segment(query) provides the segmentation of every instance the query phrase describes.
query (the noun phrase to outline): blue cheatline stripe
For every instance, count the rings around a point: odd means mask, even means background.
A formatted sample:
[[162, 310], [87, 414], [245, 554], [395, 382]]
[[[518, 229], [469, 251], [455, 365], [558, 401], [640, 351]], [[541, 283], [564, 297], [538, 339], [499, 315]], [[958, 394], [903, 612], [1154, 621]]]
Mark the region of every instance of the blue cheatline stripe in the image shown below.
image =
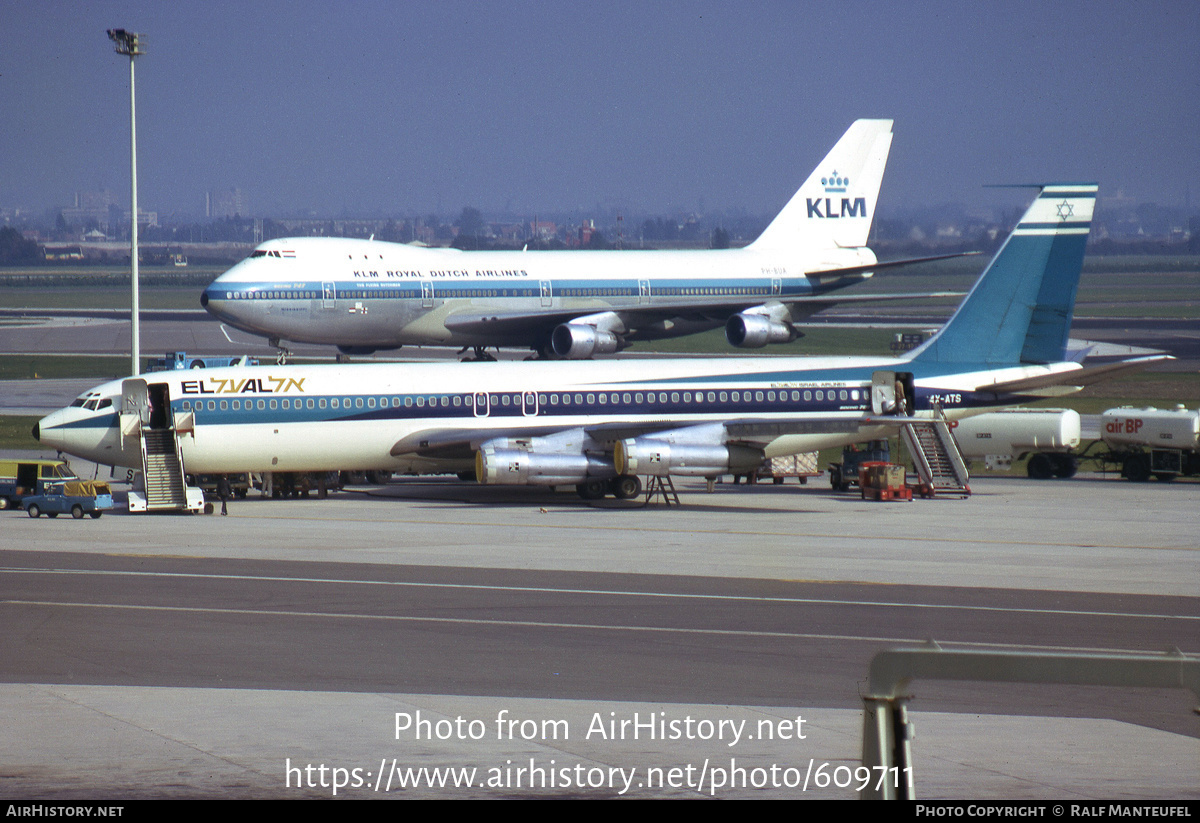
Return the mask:
[[264, 399], [260, 398], [185, 399], [172, 402], [173, 412], [193, 412], [198, 425], [220, 425], [381, 420], [466, 420], [487, 418], [538, 419], [550, 420], [565, 417], [616, 415], [668, 416], [675, 421], [693, 415], [736, 412], [740, 416], [867, 411], [870, 398], [869, 383], [829, 388], [779, 389], [763, 387], [733, 388], [676, 387], [672, 390], [637, 388], [579, 388], [575, 390], [528, 392], [499, 391], [482, 393], [490, 397], [486, 413], [475, 415], [474, 394], [418, 395], [346, 395]]
[[[284, 284], [279, 282], [266, 281], [211, 284], [207, 290], [211, 299], [262, 301], [267, 300], [374, 299], [405, 299], [461, 297], [519, 297], [534, 298], [548, 296], [534, 279], [515, 284], [510, 280], [489, 280], [459, 281], [421, 279], [423, 280], [336, 281], [334, 295], [325, 294], [321, 282]], [[649, 294], [655, 297], [679, 296], [714, 297], [779, 297], [812, 295], [815, 291], [812, 282], [803, 276], [778, 278], [778, 292], [774, 279], [729, 277], [684, 280], [647, 278]], [[550, 297], [637, 297], [644, 294], [637, 282], [627, 281], [551, 279]]]
[[1077, 198], [1086, 198], [1093, 199], [1097, 197], [1097, 192], [1094, 188], [1088, 189], [1062, 189], [1048, 188], [1040, 194], [1038, 199]]
[[1059, 221], [1057, 222], [1022, 222], [1016, 228], [1017, 231], [1028, 229], [1041, 229], [1064, 230], [1077, 229], [1090, 230], [1090, 221]]
[[[652, 392], [614, 391], [539, 392], [534, 406], [522, 403], [523, 393], [507, 392], [488, 393], [493, 397], [485, 414], [475, 415], [470, 395], [457, 395], [462, 404], [441, 406], [440, 396], [430, 397], [424, 405], [402, 405], [384, 405], [373, 409], [340, 403], [341, 407], [274, 409], [242, 408], [208, 409], [206, 400], [203, 407], [183, 408], [183, 401], [173, 402], [173, 412], [193, 412], [197, 426], [404, 421], [420, 421], [432, 424], [492, 420], [539, 420], [551, 424], [569, 417], [667, 419], [679, 427], [701, 422], [720, 422], [735, 413], [736, 419], [795, 420], [798, 415], [848, 414], [854, 418], [870, 413], [870, 383], [835, 388], [722, 390], [654, 392], [655, 401], [648, 400]], [[944, 408], [993, 406], [1001, 402], [993, 392], [954, 391], [955, 402], [946, 402], [946, 389], [916, 387], [916, 409], [927, 409], [929, 396], [936, 395]], [[116, 425], [115, 415], [72, 422], [67, 428], [108, 428]], [[573, 422], [569, 425], [586, 427], [603, 421]], [[510, 404], [504, 405], [498, 399], [507, 395]], [[328, 401], [335, 398], [311, 398]]]
[[[588, 426], [603, 422], [601, 418], [640, 421], [669, 420], [675, 427], [728, 420], [796, 421], [798, 415], [816, 415], [822, 420], [833, 414], [845, 415], [845, 420], [855, 420], [870, 413], [870, 382], [848, 382], [840, 387], [769, 389], [762, 384], [746, 389], [696, 388], [688, 391], [678, 386], [674, 391], [622, 389], [536, 392], [536, 406], [525, 405], [526, 392], [486, 392], [491, 398], [486, 414], [475, 415], [471, 394], [406, 396], [374, 394], [276, 398], [277, 406], [258, 409], [257, 398], [238, 399], [243, 408], [232, 409], [234, 399], [212, 401], [217, 408], [208, 409], [208, 399], [173, 400], [172, 412], [192, 412], [197, 427], [280, 424], [420, 421], [433, 426], [448, 424], [471, 431], [473, 421], [541, 421], [551, 425]], [[1014, 396], [998, 396], [994, 393], [916, 387], [915, 409], [930, 409], [930, 397], [936, 397], [943, 408], [991, 407], [1013, 402]], [[55, 428], [78, 430], [117, 428], [118, 415], [110, 413], [69, 422]], [[461, 404], [440, 404], [443, 397], [451, 401], [457, 396]], [[367, 408], [367, 399], [376, 399], [376, 409]], [[284, 398], [291, 401], [290, 408], [282, 408]], [[332, 400], [339, 400], [339, 408], [332, 408]], [[508, 406], [498, 400], [507, 395]], [[308, 399], [314, 400], [314, 408], [308, 408]], [[609, 402], [599, 402], [602, 394]]]

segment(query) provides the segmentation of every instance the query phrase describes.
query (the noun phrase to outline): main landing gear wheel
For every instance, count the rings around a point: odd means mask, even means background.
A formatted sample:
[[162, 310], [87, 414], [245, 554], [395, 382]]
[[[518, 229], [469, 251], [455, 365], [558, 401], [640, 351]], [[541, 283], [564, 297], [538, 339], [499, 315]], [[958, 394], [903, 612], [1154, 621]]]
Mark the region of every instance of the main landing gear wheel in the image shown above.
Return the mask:
[[627, 475], [622, 475], [611, 480], [612, 492], [617, 499], [626, 500], [635, 498], [641, 493], [642, 487], [641, 481], [637, 476]]
[[[479, 345], [470, 347], [473, 351], [472, 355], [463, 359], [461, 362], [494, 362], [498, 359], [486, 351], [486, 346]], [[465, 347], [459, 351], [460, 355], [466, 352], [468, 347]]]
[[598, 500], [603, 498], [607, 494], [608, 490], [606, 481], [599, 479], [591, 479], [576, 485], [577, 494], [584, 500]]
[[269, 345], [276, 349], [276, 365], [282, 366], [286, 365], [292, 353], [282, 345], [280, 338], [269, 338]]

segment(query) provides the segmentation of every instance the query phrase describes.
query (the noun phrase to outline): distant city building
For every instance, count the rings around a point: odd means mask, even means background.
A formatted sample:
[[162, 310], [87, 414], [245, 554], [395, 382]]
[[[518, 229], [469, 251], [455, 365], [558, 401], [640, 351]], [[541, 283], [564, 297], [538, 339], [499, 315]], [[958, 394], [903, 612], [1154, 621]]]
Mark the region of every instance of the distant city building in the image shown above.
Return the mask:
[[596, 228], [594, 219], [585, 219], [579, 229], [578, 234], [578, 245], [585, 246], [589, 244], [596, 232]]
[[98, 191], [77, 191], [74, 196], [74, 206], [62, 209], [62, 217], [68, 226], [83, 228], [92, 226], [108, 233], [111, 224], [115, 229], [114, 212], [120, 214], [114, 194], [106, 188]]
[[544, 241], [554, 239], [557, 234], [558, 228], [555, 223], [546, 221], [531, 221], [529, 225], [530, 227], [530, 237]]
[[506, 223], [489, 223], [487, 231], [487, 236], [497, 238], [510, 243], [517, 243], [525, 240], [525, 229], [523, 223], [516, 223], [508, 222]]
[[[140, 228], [149, 228], [158, 226], [158, 213], [155, 211], [149, 211], [138, 208], [138, 224]], [[130, 212], [126, 210], [122, 212], [123, 224], [128, 225], [130, 221]]]
[[221, 219], [237, 217], [250, 217], [250, 211], [247, 199], [244, 192], [238, 188], [231, 188], [227, 190], [206, 192], [206, 217], [210, 219]]

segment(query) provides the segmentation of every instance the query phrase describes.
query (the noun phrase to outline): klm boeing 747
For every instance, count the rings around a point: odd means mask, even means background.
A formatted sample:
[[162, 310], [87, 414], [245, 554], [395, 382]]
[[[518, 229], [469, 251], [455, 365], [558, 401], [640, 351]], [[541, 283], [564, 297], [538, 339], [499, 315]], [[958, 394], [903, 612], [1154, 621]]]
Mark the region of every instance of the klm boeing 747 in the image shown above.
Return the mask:
[[577, 363], [499, 363], [490, 368], [454, 363], [250, 367], [160, 373], [103, 384], [40, 421], [34, 432], [43, 444], [103, 464], [151, 471], [155, 461], [175, 460], [177, 472], [206, 473], [361, 470], [474, 473], [488, 484], [575, 485], [584, 497], [636, 495], [641, 477], [672, 475], [711, 476], [748, 471], [767, 457], [792, 454], [880, 437], [918, 421], [953, 419], [1075, 389], [1114, 373], [1147, 365], [1148, 358], [1086, 369], [1065, 351], [1097, 187], [1093, 184], [1057, 184], [1044, 187], [951, 319], [932, 339], [903, 357], [831, 357], [617, 360]]
[[798, 338], [797, 322], [838, 302], [923, 297], [919, 295], [832, 297], [829, 293], [869, 278], [874, 270], [939, 258], [879, 263], [866, 244], [892, 139], [891, 120], [859, 120], [854, 123], [760, 237], [744, 249], [697, 251], [464, 251], [344, 238], [292, 238], [267, 241], [211, 284], [200, 301], [214, 317], [233, 327], [269, 338], [281, 350], [287, 341], [336, 345], [345, 353], [367, 353], [410, 345], [532, 348], [547, 358], [579, 359], [620, 350], [634, 341], [681, 336], [725, 325], [728, 340], [733, 346], [754, 348]]

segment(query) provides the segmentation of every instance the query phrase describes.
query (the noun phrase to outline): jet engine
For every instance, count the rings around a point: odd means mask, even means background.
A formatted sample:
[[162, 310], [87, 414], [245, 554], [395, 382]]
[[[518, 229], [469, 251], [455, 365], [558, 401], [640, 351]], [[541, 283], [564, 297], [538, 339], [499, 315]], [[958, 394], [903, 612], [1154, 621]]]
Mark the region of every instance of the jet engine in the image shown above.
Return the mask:
[[550, 345], [551, 352], [559, 358], [570, 359], [584, 359], [596, 354], [609, 354], [624, 348], [625, 344], [621, 337], [628, 329], [619, 314], [610, 310], [580, 317], [559, 325], [552, 331]]
[[622, 475], [683, 476], [713, 476], [731, 472], [739, 474], [754, 470], [762, 463], [763, 453], [757, 449], [739, 445], [671, 443], [658, 438], [644, 437], [617, 441], [614, 451], [614, 465], [617, 472]]
[[584, 359], [596, 354], [606, 354], [616, 352], [620, 347], [620, 341], [615, 333], [598, 329], [594, 326], [574, 323], [567, 323], [558, 325], [553, 331], [551, 337], [551, 349], [556, 356], [566, 359]]
[[799, 335], [790, 324], [781, 322], [763, 314], [743, 312], [730, 317], [726, 325], [726, 339], [733, 346], [743, 348], [759, 348], [771, 343], [786, 343], [796, 339]]
[[483, 485], [541, 485], [545, 486], [579, 484], [595, 478], [611, 478], [616, 474], [611, 464], [602, 458], [581, 453], [549, 452], [534, 451], [506, 440], [483, 444], [476, 453], [476, 479]]

